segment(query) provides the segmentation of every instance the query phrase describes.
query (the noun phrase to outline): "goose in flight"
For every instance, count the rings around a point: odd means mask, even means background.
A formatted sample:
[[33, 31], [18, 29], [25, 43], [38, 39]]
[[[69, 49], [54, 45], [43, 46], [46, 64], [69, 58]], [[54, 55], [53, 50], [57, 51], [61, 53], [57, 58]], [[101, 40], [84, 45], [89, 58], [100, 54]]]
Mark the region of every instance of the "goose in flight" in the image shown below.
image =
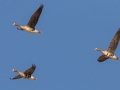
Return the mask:
[[18, 74], [18, 75], [12, 78], [9, 79], [13, 80], [21, 78], [33, 80], [38, 80], [36, 78], [32, 76], [32, 75], [36, 68], [37, 67], [33, 64], [31, 68], [28, 69], [24, 72], [19, 72], [18, 70], [14, 69], [11, 71], [19, 73]]
[[35, 29], [35, 27], [39, 19], [40, 14], [41, 16], [42, 10], [44, 6], [42, 3], [40, 6], [36, 11], [31, 17], [27, 25], [25, 26], [21, 26], [20, 24], [16, 23], [12, 24], [15, 26], [19, 26], [19, 28], [17, 27], [18, 30], [21, 30], [32, 33], [41, 34], [41, 31]]
[[114, 55], [114, 52], [116, 49], [120, 39], [120, 30], [119, 28], [116, 34], [115, 34], [111, 42], [110, 43], [110, 44], [107, 50], [103, 51], [99, 48], [95, 48], [95, 50], [100, 51], [102, 54], [98, 59], [99, 62], [102, 62], [108, 59], [119, 60], [119, 58], [118, 57]]

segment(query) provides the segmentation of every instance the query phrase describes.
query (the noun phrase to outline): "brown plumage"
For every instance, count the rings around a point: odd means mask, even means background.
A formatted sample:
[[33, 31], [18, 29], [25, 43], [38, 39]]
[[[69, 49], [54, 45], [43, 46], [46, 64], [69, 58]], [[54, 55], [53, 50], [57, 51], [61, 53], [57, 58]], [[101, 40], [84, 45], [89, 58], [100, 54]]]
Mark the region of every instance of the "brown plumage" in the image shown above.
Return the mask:
[[41, 34], [41, 31], [35, 29], [35, 27], [37, 23], [42, 12], [42, 10], [44, 6], [42, 3], [40, 6], [31, 17], [27, 25], [25, 26], [21, 26], [20, 24], [16, 23], [12, 24], [15, 26], [19, 26], [19, 28], [17, 27], [18, 30], [21, 30], [32, 33]]
[[9, 78], [12, 80], [21, 78], [23, 78], [19, 75], [18, 75], [13, 78]]
[[98, 60], [100, 62], [102, 62], [108, 59], [109, 58], [105, 57], [105, 55], [103, 55], [99, 57]]
[[118, 29], [117, 33], [116, 33], [111, 41], [109, 46], [107, 50], [109, 52], [113, 53], [114, 55], [114, 52], [116, 49], [118, 45], [120, 38], [120, 29]]
[[107, 50], [103, 51], [98, 48], [95, 48], [95, 50], [100, 51], [103, 55], [98, 58], [98, 61], [101, 62], [102, 62], [108, 59], [108, 58], [116, 60], [119, 60], [118, 57], [115, 56], [114, 53], [118, 45], [120, 38], [120, 29], [118, 29], [117, 33], [116, 33], [111, 41], [109, 46]]
[[36, 68], [37, 67], [33, 64], [31, 68], [27, 69], [24, 73], [26, 75], [30, 75], [31, 76], [35, 70]]
[[36, 25], [42, 12], [42, 10], [44, 6], [42, 3], [40, 6], [36, 11], [31, 17], [27, 25], [28, 26], [32, 28], [35, 28]]
[[28, 69], [24, 72], [19, 72], [18, 70], [14, 69], [11, 71], [16, 72], [20, 75], [18, 75], [13, 78], [9, 78], [12, 80], [22, 78], [34, 80], [36, 80], [36, 78], [31, 75], [34, 73], [34, 72], [36, 68], [37, 67], [33, 64], [31, 68]]

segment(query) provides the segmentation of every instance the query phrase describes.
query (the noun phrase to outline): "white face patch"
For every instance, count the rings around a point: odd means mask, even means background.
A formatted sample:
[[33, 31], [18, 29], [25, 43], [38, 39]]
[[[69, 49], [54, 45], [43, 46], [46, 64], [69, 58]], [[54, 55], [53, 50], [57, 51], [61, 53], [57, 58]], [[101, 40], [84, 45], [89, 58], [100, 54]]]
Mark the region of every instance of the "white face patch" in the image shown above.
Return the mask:
[[15, 25], [15, 23], [12, 24]]
[[96, 50], [96, 48], [93, 49]]
[[12, 69], [13, 72], [16, 70]]

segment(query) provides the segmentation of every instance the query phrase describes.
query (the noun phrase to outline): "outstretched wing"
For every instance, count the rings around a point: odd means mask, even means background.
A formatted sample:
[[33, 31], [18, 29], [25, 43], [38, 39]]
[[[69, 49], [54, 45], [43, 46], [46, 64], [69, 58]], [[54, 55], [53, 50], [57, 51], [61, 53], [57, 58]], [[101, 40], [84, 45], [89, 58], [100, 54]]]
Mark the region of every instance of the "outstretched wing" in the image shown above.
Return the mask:
[[109, 58], [107, 58], [103, 55], [99, 57], [97, 61], [102, 62], [108, 59]]
[[31, 74], [35, 71], [36, 67], [34, 64], [33, 64], [31, 68], [28, 69], [23, 73], [27, 76], [31, 76]]
[[120, 30], [119, 28], [116, 34], [115, 34], [111, 42], [110, 43], [110, 44], [107, 50], [108, 51], [114, 54], [114, 52], [116, 49], [120, 39]]
[[18, 75], [13, 78], [9, 78], [12, 80], [21, 78], [23, 78], [19, 75]]
[[32, 28], [34, 28], [37, 23], [39, 19], [40, 14], [41, 16], [42, 10], [44, 6], [42, 3], [40, 6], [36, 11], [31, 17], [27, 25], [31, 27]]

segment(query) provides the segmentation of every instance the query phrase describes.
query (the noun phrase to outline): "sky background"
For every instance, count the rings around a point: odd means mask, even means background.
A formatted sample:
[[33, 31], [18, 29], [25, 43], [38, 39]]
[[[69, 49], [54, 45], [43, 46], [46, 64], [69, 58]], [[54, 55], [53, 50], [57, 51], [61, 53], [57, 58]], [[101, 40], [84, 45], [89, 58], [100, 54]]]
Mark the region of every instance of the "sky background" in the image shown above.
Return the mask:
[[[101, 53], [94, 50], [94, 48], [98, 47], [104, 50], [108, 47], [111, 40], [117, 31], [120, 26], [120, 0], [57, 0], [0, 0], [0, 11], [1, 15], [0, 20], [0, 26], [1, 30], [0, 35], [0, 61], [1, 59], [0, 68], [0, 89], [3, 90], [120, 90], [120, 61], [111, 60], [109, 59], [102, 63], [99, 63], [97, 60]], [[17, 27], [11, 25], [15, 22], [25, 26], [28, 22], [32, 14], [36, 11], [40, 4], [44, 4], [44, 7], [41, 15], [39, 21], [36, 26], [36, 29], [41, 30], [42, 34], [33, 34], [22, 31], [16, 29]], [[33, 75], [37, 80], [35, 81], [23, 79], [12, 80], [8, 79], [17, 75], [18, 74], [11, 71], [14, 68], [20, 71], [24, 71], [32, 66], [34, 63], [37, 67]], [[114, 54], [120, 58], [120, 44]]]

